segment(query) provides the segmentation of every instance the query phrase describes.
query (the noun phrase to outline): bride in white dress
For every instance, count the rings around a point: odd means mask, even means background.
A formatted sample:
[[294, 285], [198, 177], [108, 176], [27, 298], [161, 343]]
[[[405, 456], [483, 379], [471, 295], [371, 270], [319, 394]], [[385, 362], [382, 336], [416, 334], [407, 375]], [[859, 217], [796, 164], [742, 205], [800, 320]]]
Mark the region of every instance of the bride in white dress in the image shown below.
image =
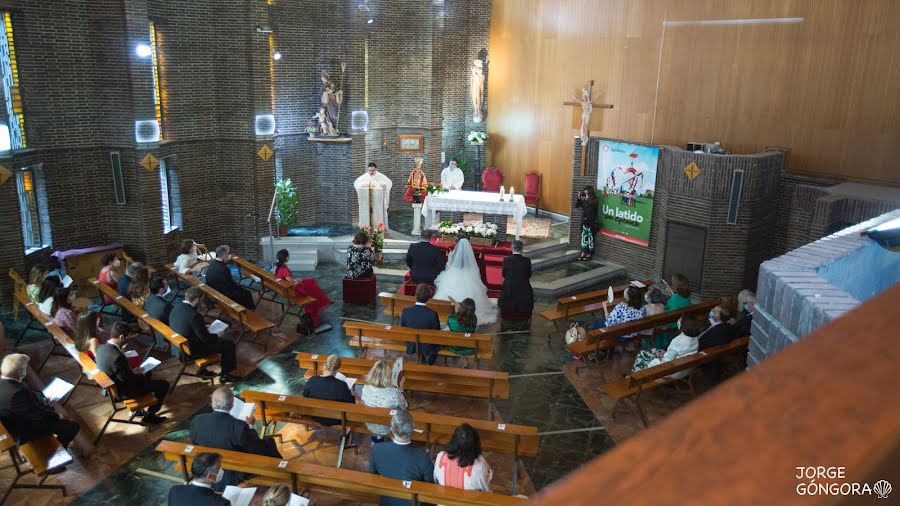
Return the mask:
[[475, 303], [478, 325], [496, 322], [498, 311], [495, 302], [488, 298], [487, 289], [481, 279], [480, 270], [469, 240], [464, 238], [459, 240], [450, 255], [444, 271], [439, 274], [435, 280], [436, 292], [433, 298], [447, 300], [452, 297], [454, 300], [461, 301], [467, 298], [472, 298]]

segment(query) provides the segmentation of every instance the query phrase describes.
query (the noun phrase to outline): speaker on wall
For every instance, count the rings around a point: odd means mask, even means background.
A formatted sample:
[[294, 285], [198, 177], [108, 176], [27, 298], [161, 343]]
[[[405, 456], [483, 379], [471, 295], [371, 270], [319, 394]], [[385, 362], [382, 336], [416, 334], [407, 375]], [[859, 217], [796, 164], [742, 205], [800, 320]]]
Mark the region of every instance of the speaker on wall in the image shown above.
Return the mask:
[[255, 117], [255, 134], [258, 136], [264, 136], [273, 135], [275, 131], [275, 119], [273, 114], [260, 114]]
[[136, 142], [141, 143], [156, 142], [160, 142], [160, 129], [158, 121], [154, 119], [152, 120], [140, 120], [135, 122], [135, 134]]
[[736, 224], [740, 200], [741, 198], [744, 174], [743, 170], [738, 169], [733, 172], [731, 191], [728, 210], [727, 223], [732, 225]]
[[111, 152], [110, 155], [112, 172], [114, 184], [114, 191], [117, 204], [125, 204], [126, 202], [125, 198], [124, 181], [121, 167], [120, 152]]

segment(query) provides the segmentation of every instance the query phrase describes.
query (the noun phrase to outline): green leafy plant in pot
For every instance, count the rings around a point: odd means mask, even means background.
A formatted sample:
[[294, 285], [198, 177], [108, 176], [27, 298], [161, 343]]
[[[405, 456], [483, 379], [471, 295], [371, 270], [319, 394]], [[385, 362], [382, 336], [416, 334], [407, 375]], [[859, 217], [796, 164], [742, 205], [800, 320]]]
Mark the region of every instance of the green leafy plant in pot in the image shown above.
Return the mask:
[[287, 234], [288, 226], [294, 224], [296, 219], [296, 215], [299, 208], [300, 199], [295, 185], [290, 178], [278, 181], [275, 185], [275, 205], [276, 219], [279, 229], [279, 236], [283, 236]]

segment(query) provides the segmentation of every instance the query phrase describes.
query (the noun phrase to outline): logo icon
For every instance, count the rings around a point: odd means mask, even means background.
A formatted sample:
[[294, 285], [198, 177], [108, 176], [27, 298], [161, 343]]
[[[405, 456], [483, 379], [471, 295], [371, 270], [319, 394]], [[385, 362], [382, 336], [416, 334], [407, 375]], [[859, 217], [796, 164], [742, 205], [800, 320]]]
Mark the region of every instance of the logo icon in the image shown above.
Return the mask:
[[874, 484], [873, 489], [879, 499], [886, 499], [890, 493], [892, 489], [891, 484], [886, 480], [880, 480]]

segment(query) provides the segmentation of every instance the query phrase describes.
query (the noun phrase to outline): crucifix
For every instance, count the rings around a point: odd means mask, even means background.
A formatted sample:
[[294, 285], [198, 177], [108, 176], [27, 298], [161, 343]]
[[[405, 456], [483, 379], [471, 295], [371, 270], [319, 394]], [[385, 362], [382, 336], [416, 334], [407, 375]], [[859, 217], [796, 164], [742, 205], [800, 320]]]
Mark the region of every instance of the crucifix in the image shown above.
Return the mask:
[[581, 175], [585, 176], [585, 164], [587, 147], [589, 139], [590, 119], [594, 107], [605, 109], [613, 109], [613, 104], [594, 103], [594, 100], [599, 97], [599, 93], [593, 96], [593, 91], [594, 80], [590, 80], [588, 85], [582, 88], [582, 95], [580, 99], [573, 95], [571, 101], [565, 101], [563, 105], [576, 106], [582, 107], [581, 117], [580, 136], [582, 142], [581, 161]]

